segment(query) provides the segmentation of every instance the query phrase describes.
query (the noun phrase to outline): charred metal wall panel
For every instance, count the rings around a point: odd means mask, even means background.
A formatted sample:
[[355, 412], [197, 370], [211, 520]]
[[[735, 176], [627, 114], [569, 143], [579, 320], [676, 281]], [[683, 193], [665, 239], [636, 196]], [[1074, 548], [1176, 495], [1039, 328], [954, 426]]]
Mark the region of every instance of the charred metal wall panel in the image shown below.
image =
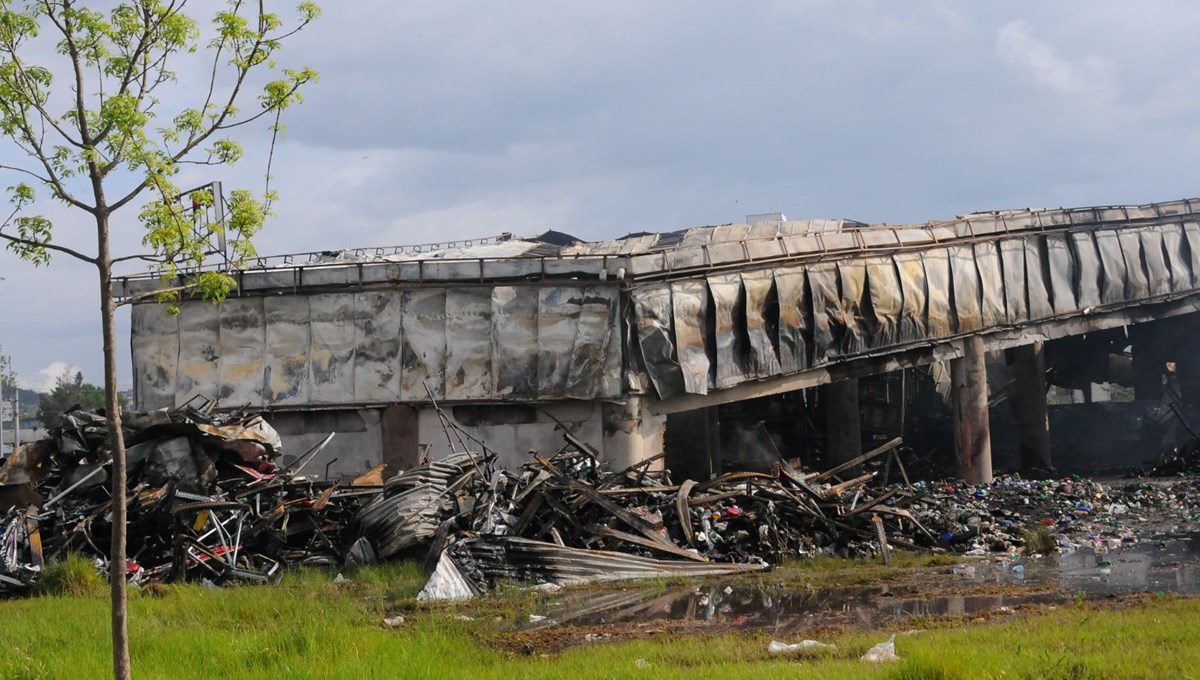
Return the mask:
[[735, 385], [755, 376], [747, 367], [745, 316], [741, 276], [735, 273], [712, 276], [708, 277], [708, 286], [713, 302], [713, 316], [715, 320], [716, 376], [715, 386], [719, 389]]
[[609, 361], [615, 350], [619, 355], [618, 332], [613, 323], [617, 316], [619, 300], [617, 292], [613, 287], [595, 287], [577, 288], [580, 310], [569, 358], [565, 396], [572, 399], [594, 399], [599, 396], [612, 394], [613, 389], [619, 389], [619, 373]]
[[866, 264], [861, 261], [841, 261], [837, 265], [840, 292], [837, 309], [833, 317], [834, 321], [842, 327], [842, 341], [838, 347], [838, 355], [843, 356], [856, 354], [868, 348], [868, 327], [863, 315], [864, 299], [866, 292]]
[[867, 283], [872, 312], [870, 346], [875, 348], [893, 345], [899, 343], [903, 304], [904, 288], [897, 273], [897, 268], [891, 257], [871, 258], [865, 262], [867, 273]]
[[398, 402], [400, 398], [400, 382], [401, 323], [403, 315], [403, 302], [401, 294], [397, 291], [359, 293], [355, 297], [355, 339], [354, 396], [363, 402], [384, 403]]
[[309, 301], [311, 342], [309, 360], [310, 400], [315, 403], [338, 403], [354, 396], [355, 314], [355, 296], [351, 294], [312, 295]]
[[1024, 238], [1027, 296], [1030, 320], [1040, 320], [1054, 316], [1049, 283], [1049, 267], [1041, 238], [1036, 236]]
[[447, 343], [446, 366], [446, 400], [472, 400], [485, 398], [491, 390], [492, 384], [492, 298], [490, 289], [452, 289], [446, 292], [446, 333]]
[[1007, 239], [999, 243], [1003, 275], [1006, 320], [1010, 323], [1020, 323], [1029, 320], [1029, 310], [1027, 297], [1025, 255], [1024, 244], [1020, 239]]
[[713, 364], [709, 359], [706, 321], [709, 315], [708, 290], [703, 280], [682, 280], [671, 283], [672, 314], [678, 355], [683, 374], [684, 391], [693, 394], [707, 394], [712, 384], [711, 368]]
[[949, 252], [945, 249], [936, 249], [924, 253], [923, 260], [927, 286], [927, 314], [929, 337], [948, 337], [955, 332], [954, 314], [951, 299], [951, 277]]
[[538, 289], [530, 287], [498, 286], [492, 290], [493, 322], [492, 326], [494, 361], [492, 374], [494, 395], [505, 398], [530, 399], [538, 394], [538, 334]]
[[173, 407], [197, 394], [220, 397], [225, 406], [294, 407], [427, 402], [426, 384], [436, 400], [481, 401], [619, 398], [623, 363], [619, 318], [620, 290], [614, 286], [483, 286], [477, 287], [379, 290], [305, 295], [231, 298], [219, 305], [185, 300], [177, 317], [164, 317], [162, 306], [135, 305], [135, 367], [141, 408]]
[[1118, 237], [1126, 265], [1125, 294], [1125, 299], [1129, 300], [1146, 298], [1151, 294], [1145, 266], [1142, 256], [1141, 238], [1137, 230], [1120, 230]]
[[263, 310], [263, 298], [237, 298], [226, 300], [220, 307], [219, 335], [221, 359], [219, 366], [220, 397], [224, 403], [231, 406], [248, 404], [256, 407], [263, 406], [264, 370], [262, 351], [265, 344], [265, 320]]
[[811, 301], [808, 293], [805, 269], [799, 266], [777, 268], [774, 272], [779, 308], [778, 337], [779, 356], [782, 373], [792, 373], [810, 367], [809, 353], [812, 344]]
[[446, 291], [442, 288], [404, 291], [401, 339], [401, 400], [420, 402], [428, 399], [429, 394], [438, 399], [445, 398], [444, 384], [446, 344]]
[[166, 307], [158, 305], [135, 305], [131, 311], [131, 348], [133, 356], [142, 358], [135, 365], [134, 383], [135, 400], [141, 403], [173, 403], [175, 394], [175, 378], [178, 369], [179, 351], [179, 315], [169, 314]]
[[837, 345], [841, 335], [843, 326], [835, 321], [835, 317], [839, 315], [837, 265], [831, 262], [822, 262], [810, 266], [807, 271], [811, 296], [813, 328], [813, 365], [822, 365], [837, 357]]
[[582, 307], [582, 299], [576, 287], [543, 287], [539, 293], [538, 316], [538, 362], [539, 394], [562, 398], [566, 393], [571, 359], [569, 355], [574, 342], [576, 330]]
[[772, 270], [745, 271], [741, 276], [745, 297], [746, 330], [749, 342], [751, 370], [760, 378], [779, 375], [781, 371], [780, 363], [774, 346], [778, 321], [778, 300], [774, 293], [774, 279]]
[[[664, 399], [680, 393], [701, 394], [915, 344], [934, 345], [967, 333], [1019, 330], [1023, 323], [1062, 319], [1197, 293], [1200, 283], [1200, 225], [1186, 217], [1165, 217], [1161, 207], [1036, 212], [1024, 215], [990, 214], [906, 231], [842, 229], [781, 230], [768, 243], [748, 244], [739, 239], [772, 236], [766, 227], [700, 230], [683, 237], [684, 245], [648, 252], [631, 247], [624, 280], [608, 282], [567, 279], [492, 286], [484, 282], [396, 288], [381, 280], [358, 290], [232, 298], [220, 306], [186, 300], [178, 317], [167, 317], [154, 305], [136, 306], [133, 313], [135, 386], [141, 408], [171, 407], [197, 394], [220, 396], [227, 405], [296, 407], [426, 401], [426, 384], [435, 398], [462, 401], [617, 399], [649, 389]], [[701, 269], [641, 282], [640, 273], [660, 275], [665, 262]]]
[[263, 298], [265, 330], [264, 360], [265, 388], [264, 400], [269, 404], [281, 406], [303, 405], [309, 403], [308, 358], [311, 345], [309, 301], [307, 296], [271, 296]]
[[929, 331], [927, 313], [927, 285], [924, 261], [919, 252], [897, 254], [893, 258], [900, 281], [901, 301], [902, 305], [897, 342], [912, 342], [929, 337]]
[[1098, 306], [1101, 302], [1102, 283], [1100, 258], [1097, 245], [1091, 232], [1076, 232], [1069, 235], [1076, 265], [1077, 284], [1075, 290], [1078, 304], [1081, 309], [1086, 309]]
[[637, 343], [643, 363], [655, 389], [662, 400], [684, 391], [683, 376], [675, 349], [672, 317], [671, 286], [665, 283], [636, 288], [632, 292], [637, 330]]

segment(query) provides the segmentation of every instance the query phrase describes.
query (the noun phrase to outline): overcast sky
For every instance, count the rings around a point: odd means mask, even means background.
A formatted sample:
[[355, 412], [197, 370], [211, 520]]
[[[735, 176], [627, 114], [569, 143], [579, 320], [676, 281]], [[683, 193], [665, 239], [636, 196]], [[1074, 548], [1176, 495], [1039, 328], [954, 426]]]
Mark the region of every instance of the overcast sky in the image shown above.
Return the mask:
[[[552, 228], [589, 238], [742, 221], [746, 214], [781, 209], [791, 218], [838, 217], [871, 222], [917, 222], [986, 209], [1140, 203], [1196, 196], [1200, 145], [1200, 62], [1193, 53], [1200, 3], [1107, 0], [978, 2], [866, 0], [509, 2], [325, 1], [323, 17], [284, 51], [283, 62], [317, 68], [322, 79], [290, 115], [276, 161], [277, 215], [256, 242], [262, 254], [424, 242], [509, 232], [528, 236]], [[94, 272], [62, 257], [39, 271], [5, 253], [0, 263], [0, 342], [25, 384], [43, 386], [68, 365], [80, 367], [91, 383], [102, 379]], [[246, 156], [236, 169], [184, 178], [253, 186], [264, 171], [263, 132], [249, 131]], [[130, 384], [127, 314], [121, 315], [122, 384]], [[129, 248], [139, 240], [133, 212], [125, 216], [119, 242]], [[88, 227], [78, 215], [54, 214], [61, 232]], [[0, 163], [18, 160], [2, 147]]]

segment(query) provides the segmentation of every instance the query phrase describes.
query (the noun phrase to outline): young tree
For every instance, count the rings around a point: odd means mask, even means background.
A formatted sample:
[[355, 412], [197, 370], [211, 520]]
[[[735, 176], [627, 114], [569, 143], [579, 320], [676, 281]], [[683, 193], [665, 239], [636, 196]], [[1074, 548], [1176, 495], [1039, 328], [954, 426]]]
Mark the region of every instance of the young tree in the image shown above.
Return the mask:
[[[171, 295], [198, 294], [220, 301], [234, 283], [224, 272], [205, 272], [179, 284], [175, 276], [181, 267], [200, 267], [209, 248], [208, 237], [196, 233], [177, 199], [181, 191], [173, 184], [183, 164], [228, 165], [240, 159], [242, 147], [228, 135], [235, 129], [260, 120], [272, 129], [263, 196], [244, 190], [230, 192], [226, 224], [217, 226], [231, 245], [233, 263], [255, 254], [249, 241], [271, 209], [270, 165], [282, 111], [300, 100], [301, 89], [316, 78], [310, 68], [280, 69], [275, 60], [285, 41], [318, 17], [318, 6], [304, 1], [288, 23], [266, 7], [266, 0], [227, 0], [206, 24], [186, 12], [187, 0], [0, 0], [0, 136], [16, 150], [3, 158], [22, 157], [26, 162], [0, 165], [14, 181], [8, 189], [13, 211], [0, 226], [0, 236], [16, 254], [38, 266], [49, 262], [51, 254], [63, 254], [96, 266], [103, 337], [105, 402], [112, 459], [112, 549], [111, 560], [113, 669], [115, 678], [129, 678], [126, 602], [126, 466], [118, 403], [112, 277], [114, 264], [138, 258], [162, 264]], [[41, 189], [54, 201], [77, 210], [86, 219], [76, 228], [95, 237], [94, 250], [64, 245], [36, 196]], [[153, 252], [113, 256], [110, 238], [114, 215], [138, 204], [144, 245]], [[202, 192], [191, 197], [197, 203], [214, 200]], [[186, 68], [187, 82], [177, 80], [177, 68]], [[257, 92], [255, 106], [238, 107]], [[177, 105], [191, 93], [195, 101]]]

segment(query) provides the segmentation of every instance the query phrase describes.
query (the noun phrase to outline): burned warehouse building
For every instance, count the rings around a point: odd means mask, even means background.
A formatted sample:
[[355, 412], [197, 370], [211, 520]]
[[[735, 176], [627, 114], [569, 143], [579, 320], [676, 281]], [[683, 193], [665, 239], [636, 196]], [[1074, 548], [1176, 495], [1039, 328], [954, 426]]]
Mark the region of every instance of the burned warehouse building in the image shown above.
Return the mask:
[[[384, 462], [395, 472], [452, 453], [444, 418], [500, 453], [499, 465], [516, 470], [534, 451], [555, 452], [565, 432], [593, 448], [614, 470], [652, 458], [684, 478], [701, 479], [782, 456], [815, 467], [840, 465], [896, 435], [969, 481], [990, 481], [994, 467], [1049, 468], [1076, 455], [1050, 438], [1058, 423], [1105, 438], [1103, 426], [1145, 439], [1147, 429], [1187, 426], [1200, 382], [1200, 360], [1190, 345], [1200, 291], [1200, 200], [1181, 200], [1147, 205], [988, 212], [918, 225], [871, 225], [843, 220], [788, 220], [779, 214], [756, 216], [750, 222], [586, 243], [555, 231], [530, 239], [503, 236], [451, 243], [263, 258], [235, 274], [238, 290], [221, 304], [185, 298], [173, 316], [151, 300], [132, 305], [132, 346], [136, 408], [147, 410], [179, 407], [197, 394], [218, 398], [221, 407], [258, 409], [298, 451], [338, 432], [313, 466], [332, 475], [355, 475]], [[1090, 411], [1048, 408], [1047, 382], [1088, 392], [1095, 383], [1132, 386], [1137, 406], [1089, 404]], [[163, 284], [150, 274], [121, 279], [117, 295], [132, 301]], [[1168, 401], [1167, 414], [1150, 423], [1147, 408]], [[1099, 455], [1093, 447], [1074, 462]]]

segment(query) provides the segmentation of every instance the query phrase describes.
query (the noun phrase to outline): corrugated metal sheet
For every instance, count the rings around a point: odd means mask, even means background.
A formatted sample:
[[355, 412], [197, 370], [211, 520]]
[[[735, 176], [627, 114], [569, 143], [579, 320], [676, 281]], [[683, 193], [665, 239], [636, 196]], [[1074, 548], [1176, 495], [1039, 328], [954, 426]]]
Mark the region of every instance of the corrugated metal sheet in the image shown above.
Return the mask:
[[[656, 388], [666, 377], [682, 375], [680, 391], [704, 395], [710, 386], [700, 380], [715, 362], [718, 389], [781, 373], [790, 373], [893, 346], [930, 341], [1095, 310], [1102, 305], [1154, 299], [1194, 289], [1200, 256], [1200, 225], [1179, 223], [1111, 229], [1088, 229], [1031, 236], [1006, 236], [1002, 230], [995, 239], [932, 246], [920, 251], [900, 252], [888, 257], [867, 257], [711, 275], [702, 281], [675, 282], [673, 323], [647, 325], [660, 352], [650, 373]], [[639, 287], [633, 293], [642, 310], [658, 309], [664, 303]], [[714, 304], [707, 308], [700, 302], [704, 283]], [[703, 338], [703, 329], [715, 329], [715, 338]]]

